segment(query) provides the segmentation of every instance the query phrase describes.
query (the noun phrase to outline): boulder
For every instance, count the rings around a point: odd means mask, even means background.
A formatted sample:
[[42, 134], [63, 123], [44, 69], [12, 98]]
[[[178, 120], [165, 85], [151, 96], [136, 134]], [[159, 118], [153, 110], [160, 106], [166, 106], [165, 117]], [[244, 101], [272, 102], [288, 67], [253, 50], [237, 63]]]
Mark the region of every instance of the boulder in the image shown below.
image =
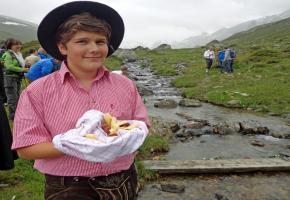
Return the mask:
[[202, 105], [200, 102], [200, 101], [192, 99], [183, 99], [179, 101], [179, 105], [181, 106], [188, 107], [201, 107]]
[[154, 103], [154, 107], [163, 108], [176, 108], [177, 106], [177, 102], [175, 100], [169, 99], [165, 99], [163, 100], [159, 101], [161, 102]]
[[137, 61], [137, 56], [135, 52], [129, 49], [118, 49], [118, 50], [114, 52], [114, 56], [115, 56], [121, 59], [125, 62], [133, 62]]

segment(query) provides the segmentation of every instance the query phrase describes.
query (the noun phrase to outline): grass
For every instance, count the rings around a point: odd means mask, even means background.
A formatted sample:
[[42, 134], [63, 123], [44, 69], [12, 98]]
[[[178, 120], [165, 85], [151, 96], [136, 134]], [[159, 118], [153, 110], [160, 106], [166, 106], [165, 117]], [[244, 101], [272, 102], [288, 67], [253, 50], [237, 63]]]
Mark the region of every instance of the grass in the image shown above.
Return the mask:
[[[204, 49], [200, 48], [190, 49], [174, 49], [163, 50], [162, 53], [154, 51], [135, 51], [140, 58], [146, 57], [152, 60], [155, 72], [160, 75], [175, 76], [175, 80], [173, 81], [173, 85], [179, 88], [183, 91], [183, 96], [209, 102], [220, 105], [229, 106], [227, 103], [231, 100], [236, 100], [240, 102], [239, 107], [246, 109], [251, 108], [257, 111], [264, 112], [272, 112], [278, 114], [290, 113], [290, 94], [289, 90], [290, 86], [290, 49], [272, 48], [259, 48], [249, 51], [236, 45], [238, 53], [238, 57], [234, 65], [234, 73], [230, 75], [226, 74], [220, 74], [219, 70], [215, 67], [215, 63], [208, 76], [205, 72], [205, 64], [202, 55]], [[180, 63], [185, 67], [181, 69], [177, 67]], [[169, 63], [171, 67], [167, 70], [164, 70]], [[183, 73], [177, 76], [179, 70]], [[248, 94], [243, 96], [241, 93]]]
[[17, 199], [26, 200], [38, 200], [43, 199], [43, 186], [44, 180], [42, 175], [37, 171], [32, 168], [33, 163], [30, 161], [19, 159], [15, 161], [15, 167], [13, 170], [5, 171], [0, 171], [0, 184], [8, 185], [4, 187], [0, 187], [0, 200], [9, 200], [13, 198]]
[[[11, 170], [7, 171], [0, 171], [0, 185], [2, 185], [0, 188], [0, 200], [11, 200], [15, 195], [15, 199], [28, 200], [38, 200], [43, 199], [44, 178], [43, 175], [33, 168], [33, 161], [19, 159], [15, 161], [15, 168]], [[139, 181], [142, 188], [147, 181], [157, 178], [157, 174], [151, 171], [145, 169], [141, 161], [144, 159], [149, 159], [153, 156], [160, 153], [165, 152], [169, 150], [169, 146], [167, 141], [165, 141], [161, 136], [151, 135], [147, 137], [136, 158], [136, 164], [138, 173]]]
[[[227, 46], [232, 47], [237, 51], [237, 58], [234, 65], [234, 74], [230, 75], [220, 74], [218, 69], [212, 68], [208, 77], [205, 73], [205, 65], [202, 54], [206, 47], [187, 49], [181, 49], [147, 50], [135, 50], [136, 54], [141, 58], [147, 58], [152, 61], [152, 67], [157, 75], [175, 76], [174, 85], [183, 91], [183, 96], [189, 98], [193, 98], [212, 103], [227, 106], [228, 101], [232, 100], [236, 100], [240, 102], [240, 107], [245, 109], [250, 108], [260, 112], [272, 112], [278, 114], [290, 114], [290, 94], [289, 90], [290, 86], [290, 18], [277, 22], [256, 27], [250, 30], [236, 34], [223, 41], [215, 41], [209, 44], [218, 47], [223, 47]], [[181, 69], [178, 67], [181, 63], [184, 67]], [[248, 94], [245, 96], [240, 94], [242, 93]]]

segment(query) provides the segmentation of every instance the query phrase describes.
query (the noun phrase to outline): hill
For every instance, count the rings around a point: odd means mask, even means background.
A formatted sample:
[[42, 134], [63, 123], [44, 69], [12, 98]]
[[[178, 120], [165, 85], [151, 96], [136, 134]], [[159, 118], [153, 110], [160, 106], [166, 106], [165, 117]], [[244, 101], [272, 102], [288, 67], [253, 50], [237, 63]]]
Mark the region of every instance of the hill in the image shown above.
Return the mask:
[[281, 46], [282, 48], [290, 45], [290, 18], [286, 18], [286, 19], [276, 22], [258, 26], [251, 29], [250, 30], [241, 32], [234, 35], [222, 41], [222, 43], [224, 43], [228, 45], [237, 45], [241, 47], [243, 46], [248, 47], [256, 47], [261, 46], [265, 47], [265, 46], [269, 47], [278, 48], [278, 50]]
[[172, 45], [176, 48], [191, 48], [203, 45], [213, 40], [223, 40], [237, 33], [244, 31], [246, 31], [254, 27], [265, 24], [276, 22], [284, 19], [290, 17], [290, 10], [286, 10], [286, 11], [280, 14], [276, 15], [268, 16], [254, 20], [252, 20], [241, 23], [229, 28], [222, 28], [211, 34], [205, 33], [199, 34], [201, 35], [194, 36], [187, 38], [180, 42], [178, 42]]
[[18, 39], [24, 43], [27, 42], [35, 40], [37, 40], [37, 25], [33, 23], [22, 20], [16, 19], [11, 17], [0, 15], [0, 41], [2, 41], [10, 37], [12, 37]]
[[[217, 68], [213, 67], [208, 75], [205, 72], [205, 63], [203, 57], [204, 48], [172, 49], [168, 49], [160, 51], [150, 50], [152, 51], [140, 50], [135, 51], [140, 58], [150, 58], [152, 67], [156, 73], [163, 75], [175, 76], [174, 85], [182, 90], [185, 97], [197, 99], [219, 105], [230, 107], [238, 107], [247, 110], [251, 110], [259, 112], [269, 112], [277, 114], [290, 114], [290, 94], [289, 90], [290, 86], [290, 18], [288, 18], [277, 22], [265, 24], [234, 35], [220, 42], [216, 41], [211, 43], [218, 47], [228, 46], [233, 47], [237, 52], [237, 58], [235, 61], [233, 74], [221, 74]], [[234, 105], [229, 104], [232, 100], [238, 104]]]

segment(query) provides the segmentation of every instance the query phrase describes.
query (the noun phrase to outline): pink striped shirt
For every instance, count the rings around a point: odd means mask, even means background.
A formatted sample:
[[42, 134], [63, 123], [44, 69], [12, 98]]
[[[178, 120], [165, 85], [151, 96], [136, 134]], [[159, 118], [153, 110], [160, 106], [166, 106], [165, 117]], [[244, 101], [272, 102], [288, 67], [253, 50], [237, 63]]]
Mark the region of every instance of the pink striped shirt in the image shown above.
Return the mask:
[[[133, 82], [125, 77], [120, 75], [111, 73], [104, 67], [100, 68], [96, 77], [89, 91], [85, 90], [70, 72], [63, 62], [60, 70], [33, 82], [22, 93], [18, 103], [16, 114], [14, 121], [13, 138], [13, 143], [12, 148], [15, 149], [47, 141], [51, 141], [54, 136], [58, 134], [63, 133], [75, 127], [76, 121], [87, 111], [91, 109], [96, 109], [105, 113], [107, 112], [120, 119], [127, 120], [131, 119], [144, 121], [149, 126], [149, 122], [146, 109], [138, 92]], [[98, 176], [105, 175], [128, 169], [134, 160], [134, 156], [132, 154], [120, 157], [113, 161], [108, 163], [93, 163], [70, 156], [63, 156], [55, 158], [35, 160], [34, 167], [42, 173], [61, 176]]]

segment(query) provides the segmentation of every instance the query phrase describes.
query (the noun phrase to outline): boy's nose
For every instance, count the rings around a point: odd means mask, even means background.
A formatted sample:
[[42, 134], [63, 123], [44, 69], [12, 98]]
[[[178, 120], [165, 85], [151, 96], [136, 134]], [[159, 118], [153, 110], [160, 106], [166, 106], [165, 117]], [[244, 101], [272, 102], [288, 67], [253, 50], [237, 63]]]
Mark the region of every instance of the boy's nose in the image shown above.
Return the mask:
[[90, 50], [93, 51], [98, 51], [99, 49], [99, 45], [94, 42], [93, 41], [90, 45]]

